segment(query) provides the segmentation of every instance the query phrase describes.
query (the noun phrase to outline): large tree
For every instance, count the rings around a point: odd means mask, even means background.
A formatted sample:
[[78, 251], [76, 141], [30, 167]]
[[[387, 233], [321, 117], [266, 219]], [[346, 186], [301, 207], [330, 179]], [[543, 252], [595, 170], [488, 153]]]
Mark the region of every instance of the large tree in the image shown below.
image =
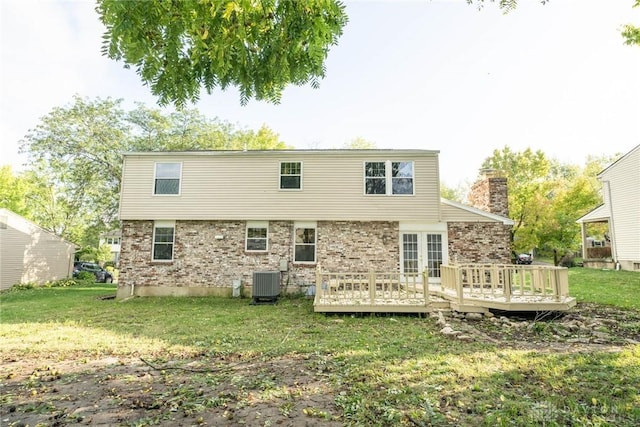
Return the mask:
[[[209, 94], [216, 88], [236, 87], [240, 93], [240, 102], [244, 105], [252, 98], [278, 103], [286, 86], [311, 84], [316, 89], [326, 73], [325, 62], [331, 45], [336, 45], [348, 20], [344, 4], [339, 0], [179, 0], [148, 0], [142, 1], [98, 0], [96, 11], [106, 28], [102, 51], [109, 58], [123, 62], [126, 68], [134, 67], [144, 84], [149, 86], [161, 105], [173, 104], [179, 107], [198, 100], [203, 89]], [[482, 7], [487, 3], [495, 3], [506, 13], [517, 7], [517, 0], [467, 0], [467, 3]], [[640, 45], [640, 28], [627, 24], [622, 31], [627, 43]], [[549, 0], [539, 0], [543, 5]], [[635, 6], [640, 5], [640, 0], [636, 0]]]
[[76, 96], [71, 105], [55, 108], [33, 129], [29, 131], [22, 143], [21, 150], [28, 154], [31, 166], [29, 176], [35, 190], [30, 193], [32, 211], [30, 216], [46, 228], [79, 244], [96, 245], [99, 232], [116, 226], [121, 175], [121, 153], [129, 151], [159, 151], [232, 149], [289, 149], [270, 128], [264, 126], [257, 130], [245, 129], [217, 119], [208, 119], [196, 110], [184, 110], [168, 113], [139, 104], [130, 112], [122, 107], [122, 100], [104, 99], [86, 99]]
[[347, 20], [343, 4], [337, 0], [244, 0], [222, 1], [217, 0], [143, 1], [99, 0], [96, 10], [107, 29], [102, 53], [113, 59], [123, 61], [126, 67], [133, 67], [163, 105], [174, 103], [179, 106], [198, 100], [202, 87], [209, 93], [215, 88], [237, 87], [243, 104], [252, 98], [278, 102], [285, 87], [290, 84], [318, 86], [325, 73], [324, 63], [331, 45], [335, 45]]
[[584, 166], [562, 164], [555, 160], [547, 158], [543, 152], [529, 149], [519, 152], [514, 152], [507, 146], [501, 150], [494, 150], [493, 154], [484, 161], [482, 167], [496, 170], [507, 179], [510, 217], [514, 220], [513, 236], [514, 250], [527, 252], [534, 248], [556, 256], [556, 262], [564, 253], [577, 250], [580, 243], [580, 230], [575, 221], [591, 209], [601, 202], [600, 187], [595, 176], [611, 159], [604, 157], [590, 157]]

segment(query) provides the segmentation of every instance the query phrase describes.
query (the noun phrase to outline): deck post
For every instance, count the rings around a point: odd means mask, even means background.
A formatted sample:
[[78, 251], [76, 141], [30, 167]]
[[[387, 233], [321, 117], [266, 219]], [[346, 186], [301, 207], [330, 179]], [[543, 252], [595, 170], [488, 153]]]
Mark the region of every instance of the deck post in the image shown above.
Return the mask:
[[423, 291], [424, 305], [427, 306], [430, 304], [428, 285], [428, 281], [429, 277], [427, 268], [424, 268], [422, 274], [422, 283]]
[[560, 270], [554, 270], [553, 273], [553, 281], [554, 281], [553, 285], [555, 300], [559, 302], [561, 298], [560, 285]]
[[370, 304], [374, 306], [376, 291], [376, 287], [375, 272], [371, 271], [369, 273], [369, 281], [368, 279], [369, 285], [369, 292]]
[[511, 300], [512, 286], [512, 273], [517, 273], [511, 269], [512, 268], [506, 267], [504, 273], [504, 279], [503, 290], [505, 298], [505, 300], [508, 304]]
[[322, 274], [320, 270], [321, 269], [316, 269], [316, 284], [315, 289], [314, 304], [319, 301], [322, 297], [321, 293], [325, 290], [322, 289]]
[[463, 305], [464, 301], [463, 285], [462, 274], [462, 269], [457, 265], [454, 267], [456, 268], [455, 281], [455, 287], [456, 291], [458, 294], [458, 301], [460, 305]]

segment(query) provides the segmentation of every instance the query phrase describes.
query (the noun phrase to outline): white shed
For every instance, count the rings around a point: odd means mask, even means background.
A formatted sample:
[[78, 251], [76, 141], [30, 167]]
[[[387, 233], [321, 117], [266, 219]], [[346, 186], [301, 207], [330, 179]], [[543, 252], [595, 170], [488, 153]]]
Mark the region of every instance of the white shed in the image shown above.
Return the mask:
[[74, 254], [77, 246], [42, 228], [23, 217], [5, 208], [0, 208], [0, 289], [7, 289], [18, 283], [35, 283], [42, 284], [49, 281], [70, 277], [73, 269]]

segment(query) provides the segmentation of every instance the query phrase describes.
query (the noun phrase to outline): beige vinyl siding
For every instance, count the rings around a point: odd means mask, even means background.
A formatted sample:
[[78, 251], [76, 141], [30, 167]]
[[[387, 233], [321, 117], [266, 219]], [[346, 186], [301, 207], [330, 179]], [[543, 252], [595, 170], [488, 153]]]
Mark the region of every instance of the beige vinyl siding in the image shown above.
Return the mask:
[[[124, 160], [120, 215], [122, 220], [177, 219], [226, 219], [259, 220], [293, 219], [298, 220], [412, 220], [437, 221], [439, 217], [439, 177], [437, 152], [412, 150], [337, 151], [208, 152], [161, 154], [146, 153], [125, 155]], [[364, 161], [414, 161], [414, 195], [400, 195], [388, 196], [364, 194]], [[154, 163], [161, 161], [182, 162], [181, 195], [153, 196]], [[303, 190], [279, 190], [279, 166], [281, 161], [302, 162], [303, 178]]]
[[[621, 261], [640, 261], [640, 146], [639, 146], [602, 173], [600, 177], [603, 182], [603, 189], [606, 206], [611, 206], [614, 238], [617, 258]], [[606, 180], [610, 186], [610, 195], [608, 190]]]
[[44, 230], [18, 215], [5, 209], [0, 209], [0, 216], [6, 218], [7, 227], [0, 230], [0, 289], [6, 289], [18, 283], [34, 282], [39, 284], [63, 278], [69, 277], [72, 271], [75, 246]]

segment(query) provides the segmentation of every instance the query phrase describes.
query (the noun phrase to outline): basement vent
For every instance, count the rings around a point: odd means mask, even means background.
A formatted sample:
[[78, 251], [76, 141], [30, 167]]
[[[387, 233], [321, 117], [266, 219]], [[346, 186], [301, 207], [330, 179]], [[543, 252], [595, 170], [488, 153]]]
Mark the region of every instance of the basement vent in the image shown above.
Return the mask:
[[252, 294], [253, 304], [256, 304], [260, 302], [269, 302], [274, 303], [277, 299], [280, 293], [280, 271], [266, 271], [264, 272], [254, 272], [253, 277]]

